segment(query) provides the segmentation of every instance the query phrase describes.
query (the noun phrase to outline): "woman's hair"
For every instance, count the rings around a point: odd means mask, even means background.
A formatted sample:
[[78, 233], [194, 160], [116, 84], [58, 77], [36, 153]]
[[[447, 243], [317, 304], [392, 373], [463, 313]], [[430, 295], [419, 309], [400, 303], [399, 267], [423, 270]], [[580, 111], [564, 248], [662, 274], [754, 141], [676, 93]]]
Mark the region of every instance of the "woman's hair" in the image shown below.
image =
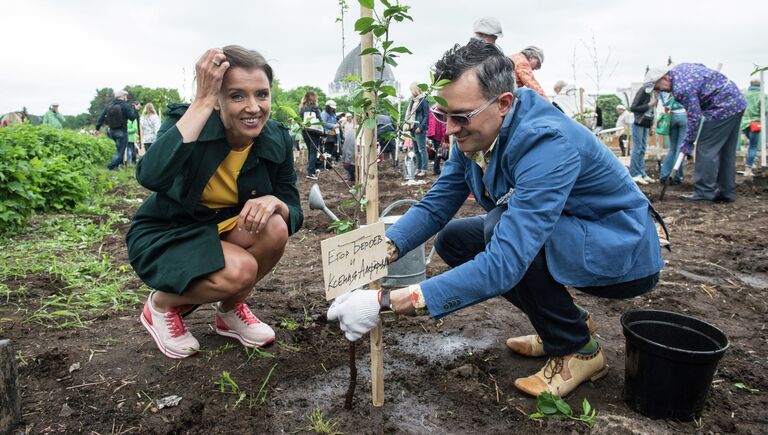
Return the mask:
[[301, 100], [300, 107], [302, 109], [307, 107], [311, 104], [317, 104], [317, 94], [313, 91], [310, 91], [306, 92]]
[[487, 43], [478, 39], [471, 39], [466, 45], [462, 46], [456, 44], [452, 49], [448, 50], [434, 66], [433, 71], [437, 79], [447, 79], [452, 81], [456, 80], [469, 70], [473, 68], [479, 80], [481, 91], [484, 97], [489, 99], [506, 92], [516, 93], [516, 87], [514, 71], [514, 65], [510, 58], [503, 54], [495, 44]]
[[223, 53], [230, 64], [230, 68], [235, 67], [240, 67], [250, 71], [254, 69], [264, 71], [267, 76], [270, 86], [272, 85], [273, 77], [273, 72], [272, 68], [261, 54], [254, 50], [250, 50], [237, 45], [229, 45], [222, 48]]
[[144, 116], [155, 114], [157, 114], [157, 113], [152, 103], [150, 102], [144, 106], [143, 113]]
[[424, 92], [418, 87], [418, 83], [416, 82], [412, 82], [409, 87], [411, 92], [413, 96], [418, 96], [422, 94]]

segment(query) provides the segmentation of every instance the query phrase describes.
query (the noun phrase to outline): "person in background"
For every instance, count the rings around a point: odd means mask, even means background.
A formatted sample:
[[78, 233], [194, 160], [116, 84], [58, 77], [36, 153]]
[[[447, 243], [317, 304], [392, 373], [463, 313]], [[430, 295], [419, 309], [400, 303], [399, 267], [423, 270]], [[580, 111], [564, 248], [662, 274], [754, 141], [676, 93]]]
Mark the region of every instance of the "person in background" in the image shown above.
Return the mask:
[[140, 121], [141, 137], [143, 152], [144, 154], [149, 149], [156, 139], [158, 130], [159, 130], [161, 123], [160, 119], [153, 104], [149, 101], [144, 107]]
[[128, 145], [127, 120], [136, 120], [137, 114], [127, 102], [128, 93], [124, 90], [117, 90], [113, 101], [107, 104], [98, 118], [95, 127], [97, 135], [102, 125], [106, 124], [109, 128], [106, 135], [115, 141], [116, 149], [115, 155], [108, 165], [108, 170], [114, 170], [124, 163], [124, 155]]
[[342, 148], [341, 161], [347, 172], [349, 181], [354, 183], [355, 179], [356, 164], [355, 155], [357, 125], [352, 113], [346, 113], [340, 125], [340, 127], [342, 134]]
[[[505, 344], [514, 352], [531, 357], [550, 356], [540, 371], [513, 381], [516, 388], [535, 397], [544, 392], [564, 397], [584, 382], [597, 380], [607, 373], [605, 352], [592, 335], [596, 327], [589, 314], [574, 303], [566, 285], [601, 298], [632, 298], [654, 289], [664, 264], [651, 205], [615, 156], [590, 132], [560, 112], [530, 89], [516, 89], [513, 63], [493, 45], [472, 40], [465, 46], [454, 46], [433, 66], [434, 75], [451, 81], [437, 93], [447, 103], [432, 110], [438, 120], [446, 123], [446, 133], [455, 137], [452, 153], [440, 176], [425, 196], [385, 232], [390, 262], [408, 253], [436, 233], [435, 246], [440, 257], [453, 268], [420, 283], [389, 291], [359, 289], [337, 297], [327, 312], [328, 320], [338, 320], [347, 339], [356, 340], [380, 323], [379, 311], [390, 310], [403, 315], [429, 315], [438, 319], [493, 297], [504, 297], [527, 315], [537, 334], [509, 338]], [[452, 219], [471, 193], [488, 214]]]
[[[128, 134], [128, 140], [126, 162], [129, 163], [136, 163], [138, 158], [138, 146], [140, 145], [137, 140], [138, 139], [139, 119], [134, 119], [132, 120], [128, 120], [126, 129]], [[131, 105], [132, 109], [137, 113], [140, 113], [141, 102], [135, 101]]]
[[[681, 63], [672, 67], [652, 68], [645, 74], [645, 92], [663, 91], [671, 93], [674, 97], [686, 110], [688, 126], [680, 151], [686, 154], [696, 152], [693, 181], [694, 189], [693, 194], [681, 195], [681, 199], [689, 201], [703, 201], [734, 202], [736, 198], [735, 180], [736, 150], [740, 134], [740, 122], [746, 106], [746, 100], [735, 83], [719, 72], [701, 64]], [[702, 129], [697, 140], [700, 124]]]
[[418, 87], [418, 83], [413, 82], [410, 86], [412, 97], [407, 108], [405, 118], [406, 123], [410, 129], [410, 133], [413, 137], [414, 141], [414, 145], [416, 169], [416, 177], [425, 177], [429, 161], [426, 146], [426, 138], [427, 134], [429, 106], [424, 92]]
[[667, 92], [660, 92], [659, 97], [665, 111], [671, 115], [669, 134], [665, 139], [669, 141], [669, 146], [667, 154], [662, 164], [660, 175], [660, 183], [667, 183], [667, 178], [671, 176], [671, 183], [676, 185], [682, 183], [684, 176], [684, 164], [682, 164], [676, 172], [671, 174], [682, 144], [687, 131], [687, 116], [685, 110], [681, 104], [675, 100], [674, 96]]
[[495, 44], [498, 37], [503, 37], [502, 27], [499, 20], [493, 17], [484, 17], [477, 20], [473, 25], [474, 37], [489, 43]]
[[655, 108], [658, 101], [657, 95], [648, 93], [642, 87], [637, 91], [630, 109], [634, 115], [634, 121], [631, 127], [632, 143], [631, 157], [629, 171], [632, 178], [637, 184], [644, 185], [656, 181], [646, 173], [645, 162], [645, 155], [647, 148], [648, 134], [653, 123]]
[[592, 130], [594, 134], [599, 135], [599, 134], [603, 129], [603, 117], [602, 110], [599, 106], [595, 106], [595, 119], [594, 126]]
[[631, 124], [631, 118], [630, 114], [626, 109], [625, 105], [617, 105], [616, 108], [618, 115], [616, 126], [619, 130], [617, 130], [615, 134], [618, 138], [619, 145], [621, 152], [621, 156], [626, 156], [626, 146]]
[[431, 110], [429, 111], [429, 124], [427, 133], [427, 137], [432, 143], [434, 151], [434, 157], [433, 174], [437, 177], [441, 171], [440, 159], [447, 160], [448, 154], [448, 138], [445, 132], [445, 124], [438, 122]]
[[[317, 180], [317, 162], [318, 154], [323, 137], [323, 126], [309, 126], [302, 129], [302, 136], [307, 148], [307, 161], [306, 178], [314, 180]], [[299, 112], [300, 119], [305, 120], [317, 120], [315, 122], [321, 122], [322, 115], [317, 105], [317, 95], [314, 91], [309, 91], [304, 94], [300, 103]]]
[[572, 118], [579, 112], [578, 97], [579, 91], [574, 85], [573, 86], [562, 80], [558, 80], [553, 87], [555, 94], [553, 101], [553, 105], [570, 118]]
[[544, 60], [544, 55], [543, 50], [536, 46], [529, 46], [519, 52], [509, 56], [515, 65], [515, 69], [516, 83], [518, 87], [527, 87], [535, 91], [546, 100], [550, 101], [548, 97], [534, 76], [533, 71], [540, 69]]
[[[752, 79], [745, 95], [747, 105], [740, 126], [740, 130], [747, 136], [749, 145], [746, 158], [744, 176], [754, 176], [753, 171], [759, 145], [760, 131], [764, 126], [760, 125], [761, 118], [760, 115], [760, 85], [761, 83], [759, 79]], [[765, 105], [764, 112], [768, 114], [768, 104]], [[765, 101], [768, 103], [768, 97]]]
[[49, 109], [43, 116], [42, 120], [42, 124], [58, 129], [62, 129], [64, 124], [65, 120], [64, 116], [59, 113], [59, 103], [52, 103]]
[[321, 120], [324, 124], [325, 130], [324, 153], [328, 154], [338, 161], [340, 156], [340, 152], [338, 149], [338, 132], [339, 124], [337, 119], [336, 110], [337, 103], [333, 100], [328, 100], [323, 111], [321, 113]]
[[213, 303], [215, 307], [212, 319], [216, 334], [236, 339], [246, 348], [260, 347], [274, 341], [274, 330], [254, 315], [246, 303], [256, 284], [273, 269], [283, 255], [289, 236], [301, 228], [303, 217], [293, 164], [292, 141], [286, 126], [270, 118], [273, 69], [258, 52], [234, 45], [207, 50], [195, 65], [196, 91], [193, 103], [171, 105], [155, 142], [136, 167], [136, 177], [140, 184], [153, 192], [136, 212], [126, 238], [129, 262], [143, 282], [152, 290], [138, 318], [161, 352], [171, 358], [185, 358], [197, 353], [201, 346], [185, 324], [182, 316], [200, 304]]
[[377, 140], [379, 144], [380, 153], [382, 156], [382, 160], [384, 160], [384, 155], [389, 154], [395, 168], [398, 168], [398, 162], [396, 158], [396, 140], [394, 137], [390, 137], [395, 131], [391, 116], [385, 113], [376, 115], [377, 129]]

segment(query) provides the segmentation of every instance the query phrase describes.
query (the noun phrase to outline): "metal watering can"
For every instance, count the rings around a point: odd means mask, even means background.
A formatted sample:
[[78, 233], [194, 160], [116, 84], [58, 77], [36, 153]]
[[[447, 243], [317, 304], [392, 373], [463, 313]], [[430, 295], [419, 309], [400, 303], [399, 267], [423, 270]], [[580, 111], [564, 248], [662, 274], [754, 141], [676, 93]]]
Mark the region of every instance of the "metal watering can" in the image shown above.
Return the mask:
[[402, 167], [403, 178], [407, 181], [414, 180], [415, 176], [415, 155], [413, 151], [408, 151], [404, 159]]
[[[388, 266], [388, 275], [382, 279], [382, 286], [387, 287], [404, 287], [412, 284], [416, 284], [426, 279], [426, 265], [430, 263], [436, 249], [433, 247], [429, 255], [425, 257], [425, 246], [423, 243]], [[325, 204], [318, 185], [314, 183], [310, 190], [309, 197], [309, 205], [311, 210], [321, 210], [333, 221], [338, 221], [339, 219]], [[413, 205], [419, 201], [411, 199], [403, 199], [394, 202], [384, 209], [380, 216], [380, 220], [385, 223], [385, 228], [392, 226], [402, 215], [387, 216], [389, 212], [396, 207], [405, 204]]]

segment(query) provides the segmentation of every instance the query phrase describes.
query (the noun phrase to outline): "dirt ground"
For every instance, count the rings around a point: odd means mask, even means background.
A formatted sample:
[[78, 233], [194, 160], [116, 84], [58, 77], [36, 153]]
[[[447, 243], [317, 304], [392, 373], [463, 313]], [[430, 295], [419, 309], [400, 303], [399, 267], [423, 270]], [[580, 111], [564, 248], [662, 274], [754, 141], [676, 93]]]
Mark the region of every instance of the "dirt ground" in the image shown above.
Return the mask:
[[[326, 308], [321, 274], [320, 241], [331, 236], [325, 214], [310, 210], [306, 202], [311, 183], [302, 176], [298, 181], [305, 212], [304, 228], [291, 238], [287, 252], [275, 271], [258, 284], [249, 301], [256, 315], [276, 328], [277, 342], [264, 350], [270, 355], [249, 355], [236, 343], [214, 333], [212, 307], [203, 307], [187, 318], [187, 324], [204, 349], [198, 356], [179, 361], [163, 357], [138, 321], [139, 308], [97, 317], [88, 329], [55, 330], [14, 319], [4, 331], [24, 360], [19, 362], [23, 417], [17, 433], [311, 433], [309, 415], [319, 409], [334, 431], [351, 433], [584, 433], [590, 430], [576, 422], [533, 422], [527, 416], [535, 410], [535, 400], [520, 393], [512, 385], [514, 379], [536, 372], [546, 361], [513, 355], [504, 345], [505, 338], [533, 331], [525, 316], [500, 297], [459, 312], [438, 322], [427, 318], [388, 319], [384, 327], [385, 405], [377, 409], [370, 405], [369, 344], [366, 337], [357, 346], [358, 386], [353, 409], [345, 411], [343, 395], [348, 383], [348, 343], [339, 332], [338, 324], [322, 321]], [[594, 433], [765, 433], [768, 427], [768, 353], [766, 323], [768, 280], [768, 173], [750, 179], [738, 178], [738, 199], [734, 204], [686, 203], [676, 197], [691, 190], [690, 182], [670, 187], [665, 201], [659, 202], [659, 183], [642, 187], [669, 224], [674, 251], [664, 253], [667, 263], [658, 287], [648, 295], [628, 300], [602, 300], [573, 291], [576, 301], [593, 313], [610, 368], [608, 377], [582, 386], [566, 399], [577, 410], [585, 397], [599, 413]], [[651, 420], [632, 410], [623, 400], [625, 340], [618, 320], [625, 311], [643, 308], [670, 310], [690, 315], [717, 325], [733, 343], [720, 363], [701, 419], [694, 422]], [[403, 186], [399, 174], [387, 166], [382, 172], [380, 186], [381, 208], [401, 198], [419, 198], [430, 186]], [[54, 276], [35, 275], [26, 282], [29, 298], [15, 303], [37, 309], [40, 296], [67, 291]], [[329, 208], [337, 211], [347, 189], [331, 171], [324, 171], [318, 180]], [[113, 261], [128, 263], [123, 239], [127, 226], [101, 247]], [[226, 371], [246, 396], [238, 403], [238, 394], [222, 393], [217, 383]], [[155, 401], [170, 395], [183, 397], [177, 406], [156, 409]], [[437, 255], [427, 269], [430, 277], [447, 269]], [[459, 214], [472, 216], [481, 210], [469, 200]], [[754, 396], [733, 386], [740, 382], [761, 392]], [[294, 320], [297, 330], [277, 326], [284, 320]], [[129, 218], [135, 208], [126, 208], [124, 214]]]

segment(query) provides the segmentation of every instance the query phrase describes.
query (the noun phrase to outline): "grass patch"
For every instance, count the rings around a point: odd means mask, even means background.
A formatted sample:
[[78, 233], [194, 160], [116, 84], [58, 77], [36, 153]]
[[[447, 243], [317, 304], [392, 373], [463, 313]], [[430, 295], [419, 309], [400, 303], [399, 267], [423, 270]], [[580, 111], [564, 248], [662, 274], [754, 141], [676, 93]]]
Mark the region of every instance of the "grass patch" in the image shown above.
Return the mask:
[[[128, 283], [134, 280], [135, 276], [129, 264], [116, 264], [107, 252], [101, 252], [106, 237], [122, 237], [117, 230], [118, 225], [128, 223], [129, 219], [121, 210], [131, 210], [135, 206], [125, 201], [137, 200], [143, 193], [129, 170], [115, 171], [97, 170], [94, 182], [98, 187], [86, 203], [78, 206], [71, 214], [41, 214], [34, 217], [22, 232], [0, 239], [0, 300], [7, 304], [16, 304], [18, 309], [27, 310], [24, 300], [34, 291], [23, 284], [13, 289], [7, 285], [11, 281], [21, 282], [34, 276], [48, 276], [56, 288], [48, 288], [40, 298], [40, 307], [30, 313], [26, 320], [57, 328], [84, 327], [94, 318], [110, 311], [119, 311], [139, 305], [149, 292], [148, 288], [134, 289], [128, 288]], [[115, 186], [121, 186], [119, 194], [113, 192]]]

